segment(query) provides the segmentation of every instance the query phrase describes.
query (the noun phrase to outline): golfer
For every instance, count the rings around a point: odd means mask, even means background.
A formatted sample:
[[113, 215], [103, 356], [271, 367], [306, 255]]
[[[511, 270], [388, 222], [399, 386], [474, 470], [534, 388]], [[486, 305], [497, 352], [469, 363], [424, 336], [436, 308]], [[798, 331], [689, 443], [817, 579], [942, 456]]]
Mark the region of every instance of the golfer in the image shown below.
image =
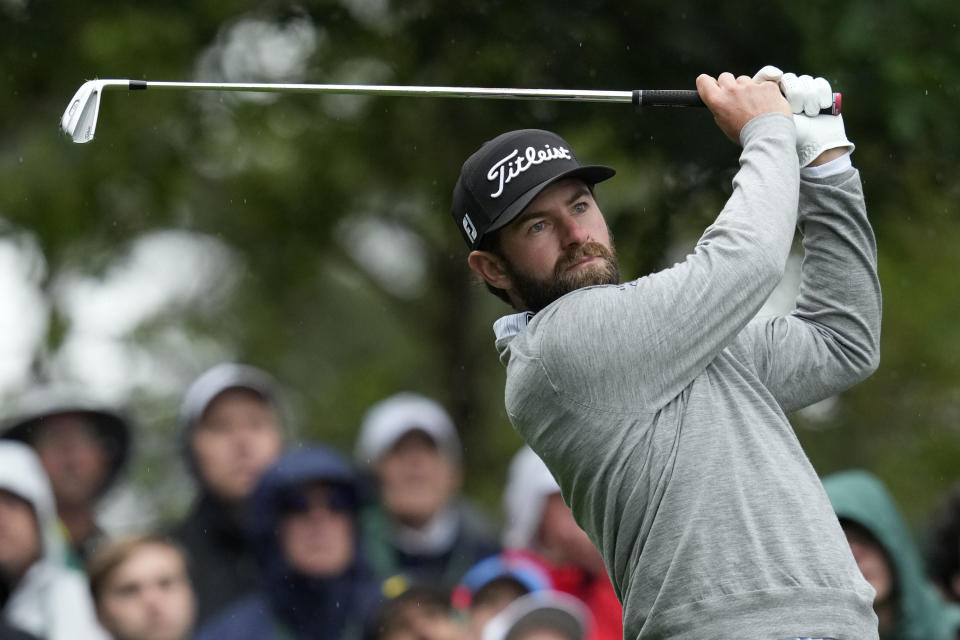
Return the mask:
[[[495, 322], [496, 344], [507, 370], [505, 401], [511, 423], [550, 468], [576, 518], [600, 550], [623, 607], [625, 638], [781, 640], [792, 638], [876, 639], [877, 621], [872, 610], [873, 591], [860, 574], [827, 497], [785, 414], [840, 392], [867, 377], [877, 367], [881, 305], [873, 236], [841, 116], [814, 115], [832, 99], [828, 82], [764, 67], [754, 78], [700, 75], [696, 87], [723, 132], [743, 147], [731, 197], [687, 258], [670, 268], [621, 284], [610, 231], [594, 198], [594, 185], [613, 176], [612, 168], [581, 164], [563, 138], [542, 130], [511, 131], [486, 143], [465, 162], [453, 195], [452, 215], [470, 249], [468, 265], [519, 312]], [[802, 234], [805, 255], [795, 311], [781, 317], [755, 317], [781, 279], [797, 224]]]

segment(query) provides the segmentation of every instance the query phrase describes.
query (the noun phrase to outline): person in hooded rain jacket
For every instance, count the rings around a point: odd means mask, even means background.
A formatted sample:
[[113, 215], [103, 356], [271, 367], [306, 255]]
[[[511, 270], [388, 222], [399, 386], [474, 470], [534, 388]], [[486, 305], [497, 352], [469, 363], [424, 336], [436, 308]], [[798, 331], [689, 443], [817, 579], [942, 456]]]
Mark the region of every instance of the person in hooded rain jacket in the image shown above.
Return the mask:
[[260, 476], [281, 454], [287, 429], [281, 389], [272, 376], [264, 370], [245, 364], [226, 362], [211, 367], [190, 384], [182, 399], [179, 416], [181, 449], [187, 466], [198, 484], [196, 499], [186, 515], [169, 533], [184, 547], [190, 560], [190, 577], [196, 593], [198, 626], [258, 586], [257, 561], [246, 535], [246, 506]]
[[909, 531], [888, 491], [878, 478], [866, 471], [852, 470], [827, 476], [822, 482], [850, 544], [854, 556], [864, 576], [876, 591], [874, 607], [879, 623], [880, 640], [954, 640], [960, 629], [960, 608], [945, 603], [925, 577], [920, 556]]
[[0, 584], [0, 592], [5, 596], [0, 603], [0, 615], [7, 626], [50, 640], [106, 640], [108, 636], [98, 623], [85, 577], [81, 572], [65, 565], [67, 547], [57, 520], [53, 490], [37, 456], [28, 445], [14, 441], [0, 441]]
[[363, 514], [365, 536], [371, 564], [380, 578], [387, 579], [395, 575], [452, 589], [473, 564], [500, 551], [495, 528], [461, 492], [464, 474], [462, 445], [452, 418], [445, 408], [433, 398], [404, 390], [388, 397], [369, 408], [363, 419], [356, 445], [355, 459], [359, 467], [367, 471], [380, 490], [378, 504]]
[[381, 601], [381, 590], [364, 558], [357, 516], [364, 500], [365, 492], [354, 469], [337, 453], [328, 448], [306, 447], [285, 454], [262, 476], [253, 494], [249, 512], [250, 532], [261, 573], [261, 588], [228, 608], [200, 629], [195, 640], [245, 640], [361, 640]]
[[608, 576], [600, 553], [574, 519], [569, 507], [563, 502], [560, 488], [547, 466], [532, 449], [524, 445], [511, 460], [503, 498], [504, 518], [503, 541], [505, 548], [525, 551], [545, 567], [551, 576], [554, 589], [574, 595], [587, 606], [594, 620], [589, 629], [588, 640], [619, 640], [623, 637], [622, 608]]
[[57, 513], [67, 538], [68, 550], [66, 560], [71, 567], [84, 570], [90, 557], [110, 536], [100, 523], [101, 509], [107, 503], [110, 490], [117, 485], [130, 456], [134, 426], [126, 411], [99, 403], [77, 388], [61, 384], [44, 384], [31, 389], [17, 398], [14, 415], [4, 423], [0, 438], [21, 441], [31, 446], [37, 454], [49, 480], [54, 495]]

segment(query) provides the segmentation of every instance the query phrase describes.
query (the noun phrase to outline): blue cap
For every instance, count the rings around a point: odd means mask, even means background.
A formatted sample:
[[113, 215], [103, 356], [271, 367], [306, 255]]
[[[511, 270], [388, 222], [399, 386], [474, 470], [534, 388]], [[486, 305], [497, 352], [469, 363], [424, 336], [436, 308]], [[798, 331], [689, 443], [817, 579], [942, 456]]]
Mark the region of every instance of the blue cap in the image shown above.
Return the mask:
[[507, 551], [497, 555], [491, 556], [472, 566], [463, 577], [456, 590], [455, 598], [457, 606], [468, 606], [472, 596], [485, 586], [499, 579], [506, 578], [514, 580], [529, 592], [536, 592], [553, 588], [552, 580], [544, 567], [521, 552]]

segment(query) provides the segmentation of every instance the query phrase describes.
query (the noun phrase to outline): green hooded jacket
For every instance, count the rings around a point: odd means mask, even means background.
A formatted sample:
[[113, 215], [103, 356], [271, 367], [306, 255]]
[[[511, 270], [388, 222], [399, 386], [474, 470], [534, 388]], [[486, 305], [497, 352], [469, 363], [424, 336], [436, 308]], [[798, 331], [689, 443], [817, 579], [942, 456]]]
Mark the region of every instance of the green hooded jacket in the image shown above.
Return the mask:
[[960, 624], [960, 608], [945, 603], [925, 577], [920, 557], [909, 531], [891, 497], [880, 480], [868, 472], [855, 470], [833, 474], [823, 479], [823, 485], [839, 519], [853, 521], [866, 528], [883, 546], [892, 563], [898, 598], [898, 618], [894, 631], [880, 636], [882, 640], [952, 640], [956, 638]]

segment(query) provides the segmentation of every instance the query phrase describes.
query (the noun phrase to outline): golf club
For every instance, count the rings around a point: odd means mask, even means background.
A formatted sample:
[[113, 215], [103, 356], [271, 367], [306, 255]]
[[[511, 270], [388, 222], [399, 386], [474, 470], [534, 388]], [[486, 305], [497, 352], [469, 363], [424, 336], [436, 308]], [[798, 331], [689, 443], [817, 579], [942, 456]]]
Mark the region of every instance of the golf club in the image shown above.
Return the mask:
[[[115, 79], [86, 81], [74, 95], [61, 118], [60, 128], [77, 143], [87, 143], [94, 137], [102, 93], [108, 89], [150, 90], [187, 90], [368, 95], [391, 96], [413, 96], [439, 98], [471, 98], [631, 103], [637, 106], [704, 106], [696, 90], [632, 90], [612, 91], [420, 86], [329, 84], [235, 83], [175, 82]], [[835, 115], [840, 113], [841, 94], [835, 92], [831, 106], [820, 112]]]

